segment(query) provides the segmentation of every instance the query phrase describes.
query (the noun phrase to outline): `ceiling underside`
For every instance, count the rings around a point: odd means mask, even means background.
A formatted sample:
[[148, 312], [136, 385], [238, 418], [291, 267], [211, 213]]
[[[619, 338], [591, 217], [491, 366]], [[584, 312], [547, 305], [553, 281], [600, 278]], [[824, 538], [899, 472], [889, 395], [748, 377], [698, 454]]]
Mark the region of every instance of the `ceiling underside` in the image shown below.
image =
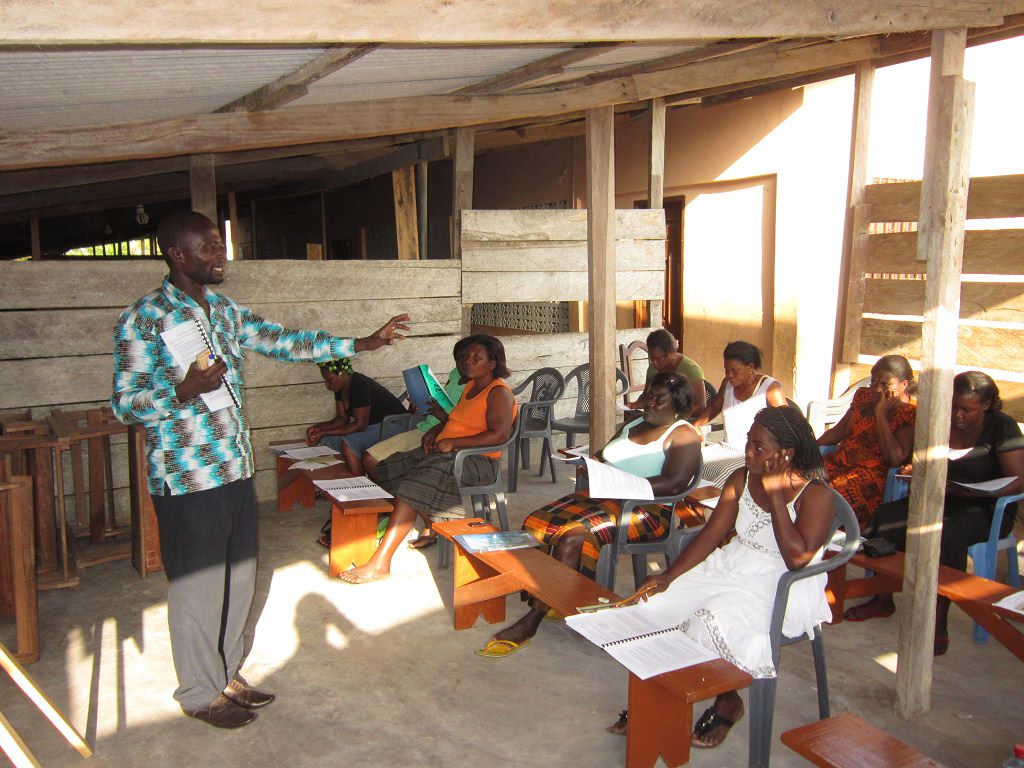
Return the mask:
[[[516, 42], [517, 26], [493, 22], [511, 42], [503, 44], [454, 44], [435, 26], [431, 43], [390, 42], [401, 23], [380, 24], [377, 40], [316, 45], [260, 41], [240, 44], [214, 29], [205, 41], [186, 31], [184, 44], [162, 40], [163, 27], [122, 12], [120, 27], [81, 23], [70, 32], [75, 14], [47, 29], [28, 0], [7, 0], [9, 24], [0, 31], [0, 224], [100, 209], [148, 194], [174, 196], [187, 189], [190, 155], [214, 154], [220, 191], [275, 187], [280, 195], [308, 192], [354, 183], [398, 163], [442, 159], [450, 150], [446, 137], [454, 127], [475, 127], [478, 152], [517, 142], [579, 134], [584, 109], [613, 105], [618, 111], [643, 110], [651, 98], [664, 98], [670, 106], [706, 104], [847, 74], [863, 61], [880, 65], [928, 54], [931, 29], [955, 19], [979, 22], [967, 35], [972, 45], [1024, 32], [1024, 16], [998, 15], [1020, 3], [920, 3], [915, 8], [931, 7], [935, 15], [916, 19], [879, 10], [899, 3], [844, 2], [842, 9], [875, 6], [867, 21], [833, 13], [828, 24], [761, 24], [766, 34], [755, 37], [748, 24], [734, 23], [736, 37], [722, 37], [720, 25], [681, 27], [667, 8], [716, 5], [700, 0], [636, 3], [568, 2], [549, 5], [548, 26], [564, 30], [551, 7], [590, 7], [591, 17], [570, 16], [582, 33], [557, 42]], [[639, 16], [658, 10], [666, 21], [640, 39], [599, 38], [601, 14], [620, 13], [624, 6]], [[784, 15], [796, 8], [822, 9], [836, 4], [813, 0], [757, 4], [735, 0], [737, 12], [767, 5]], [[461, 6], [468, 25], [478, 4], [448, 0], [443, 7]], [[528, 13], [533, 0], [508, 0], [500, 5]], [[124, 38], [148, 42], [130, 45], [99, 38], [121, 30]], [[177, 2], [201, 12], [208, 0]], [[861, 34], [813, 35], [793, 33], [831, 30]], [[524, 17], [522, 38], [529, 38], [530, 20]], [[649, 40], [689, 32], [693, 37]], [[175, 17], [188, 29], [188, 13]], [[111, 0], [106, 5], [128, 7], [120, 0]]]

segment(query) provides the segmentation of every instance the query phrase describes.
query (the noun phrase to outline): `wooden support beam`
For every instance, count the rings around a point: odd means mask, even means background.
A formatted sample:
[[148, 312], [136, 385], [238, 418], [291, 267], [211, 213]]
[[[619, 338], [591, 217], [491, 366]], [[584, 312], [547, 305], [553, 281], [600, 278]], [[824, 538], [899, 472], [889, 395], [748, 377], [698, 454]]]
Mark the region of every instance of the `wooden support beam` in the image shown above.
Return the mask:
[[590, 446], [603, 446], [615, 432], [616, 306], [615, 206], [614, 181], [614, 111], [610, 106], [587, 111], [586, 119], [588, 214], [589, 324], [590, 400]]
[[419, 258], [424, 260], [429, 258], [428, 245], [428, 165], [426, 161], [421, 160], [416, 163], [416, 205], [418, 224]]
[[184, 14], [180, 0], [152, 0], [143, 14], [131, 0], [112, 0], [99, 4], [85, 0], [65, 0], [59, 13], [37, 0], [6, 0], [0, 43], [18, 45], [133, 43], [202, 44], [217, 43], [308, 44], [320, 41], [346, 41], [350, 43], [543, 43], [555, 40], [573, 43], [596, 41], [650, 41], [763, 37], [846, 36], [999, 24], [1003, 13], [1014, 10], [1015, 2], [952, 3], [947, 0], [920, 0], [910, 5], [903, 0], [851, 0], [840, 5], [832, 0], [796, 0], [772, 5], [756, 0], [735, 0], [727, 5], [715, 0], [653, 0], [640, 4], [602, 4], [599, 12], [583, 12], [577, 3], [552, 3], [548, 0], [506, 0], [500, 3], [481, 3], [476, 0], [432, 0], [426, 2], [338, 0], [327, 11], [318, 0], [292, 0], [286, 3], [260, 3], [247, 7], [244, 20], [223, 12], [223, 6], [214, 0], [191, 0]]
[[665, 164], [665, 130], [666, 110], [664, 98], [659, 97], [651, 100], [649, 104], [650, 126], [650, 142], [648, 160], [648, 207], [654, 209], [663, 208]]
[[910, 599], [909, 610], [900, 611], [896, 711], [905, 718], [930, 710], [936, 589], [946, 481], [953, 371], [956, 362], [960, 283], [969, 174], [969, 154], [974, 98], [973, 84], [962, 79], [965, 29], [936, 32], [933, 37], [928, 116], [918, 235], [918, 259], [928, 261], [922, 345], [922, 365], [913, 457], [913, 482], [910, 493], [904, 592]]
[[869, 61], [858, 65], [855, 78], [853, 115], [852, 119], [847, 201], [841, 262], [833, 363], [833, 376], [839, 363], [856, 363], [860, 345], [860, 321], [863, 307], [864, 287], [863, 274], [867, 256], [867, 231], [870, 206], [865, 206], [864, 198], [866, 182], [871, 104], [875, 69]]
[[479, 82], [462, 87], [454, 92], [463, 95], [480, 95], [493, 94], [523, 86], [552, 75], [563, 73], [569, 65], [583, 61], [619, 47], [623, 43], [587, 43], [582, 45], [524, 65]]
[[415, 186], [415, 169], [412, 164], [392, 172], [392, 179], [397, 241], [399, 260], [417, 260], [419, 256], [417, 217]]
[[309, 85], [359, 59], [379, 47], [378, 43], [354, 47], [337, 45], [331, 46], [323, 53], [294, 71], [219, 108], [216, 112], [246, 111], [253, 112], [276, 109], [307, 94]]
[[219, 226], [217, 208], [217, 198], [214, 159], [211, 154], [192, 156], [190, 160], [190, 170], [189, 181], [191, 205], [193, 210], [203, 214]]
[[33, 213], [30, 217], [30, 238], [31, 256], [34, 261], [42, 258], [41, 249], [39, 219], [37, 214]]
[[234, 259], [241, 260], [243, 257], [240, 250], [239, 223], [236, 194], [234, 191], [228, 191], [228, 204], [230, 227], [231, 250]]
[[14, 169], [115, 161], [182, 154], [237, 151], [347, 139], [357, 139], [413, 131], [428, 131], [466, 127], [508, 120], [560, 115], [597, 107], [638, 102], [665, 95], [769, 77], [776, 77], [845, 66], [877, 57], [878, 43], [872, 38], [861, 38], [782, 51], [760, 51], [736, 60], [724, 57], [662, 71], [640, 74], [565, 91], [468, 97], [452, 95], [318, 105], [254, 114], [239, 112], [110, 125], [76, 127], [72, 132], [64, 129], [11, 131], [0, 136], [0, 169]]
[[460, 128], [455, 131], [453, 174], [453, 208], [452, 259], [462, 259], [461, 241], [462, 211], [473, 207], [474, 144], [474, 131], [469, 128]]

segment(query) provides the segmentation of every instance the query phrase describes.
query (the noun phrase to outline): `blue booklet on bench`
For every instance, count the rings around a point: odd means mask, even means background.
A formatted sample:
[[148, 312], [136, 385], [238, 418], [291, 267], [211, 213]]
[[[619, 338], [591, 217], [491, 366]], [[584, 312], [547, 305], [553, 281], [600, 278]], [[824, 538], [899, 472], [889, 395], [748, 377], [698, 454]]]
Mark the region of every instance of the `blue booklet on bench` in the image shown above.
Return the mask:
[[457, 535], [453, 538], [466, 553], [476, 553], [526, 548], [539, 546], [540, 542], [529, 533], [521, 531], [504, 531]]
[[402, 372], [410, 402], [415, 406], [415, 414], [426, 415], [430, 413], [430, 401], [434, 400], [447, 412], [451, 412], [455, 406], [442, 386], [427, 365], [423, 364]]

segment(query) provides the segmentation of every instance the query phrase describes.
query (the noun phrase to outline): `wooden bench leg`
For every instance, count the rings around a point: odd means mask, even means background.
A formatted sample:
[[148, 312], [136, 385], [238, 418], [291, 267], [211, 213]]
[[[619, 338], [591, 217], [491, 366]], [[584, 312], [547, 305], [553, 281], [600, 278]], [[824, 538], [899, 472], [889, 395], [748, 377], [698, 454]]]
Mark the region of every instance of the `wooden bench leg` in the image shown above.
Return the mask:
[[689, 760], [690, 746], [689, 734], [692, 730], [692, 705], [684, 701], [653, 679], [642, 680], [631, 673], [629, 677], [626, 759], [626, 768], [652, 768], [660, 756], [669, 768], [686, 764]]
[[348, 512], [336, 502], [332, 507], [331, 543], [329, 561], [329, 573], [333, 579], [353, 564], [362, 565], [372, 557], [377, 547], [378, 513], [356, 513]]
[[279, 512], [286, 512], [290, 510], [297, 504], [306, 509], [313, 507], [316, 500], [316, 489], [310, 478], [298, 470], [289, 470], [290, 463], [278, 456], [277, 463], [277, 484], [278, 488], [277, 505]]
[[454, 546], [454, 628], [458, 630], [472, 627], [480, 615], [490, 624], [504, 622], [506, 616], [505, 595], [518, 590], [518, 582], [508, 574], [500, 574], [495, 570], [475, 559], [470, 557], [458, 546]]

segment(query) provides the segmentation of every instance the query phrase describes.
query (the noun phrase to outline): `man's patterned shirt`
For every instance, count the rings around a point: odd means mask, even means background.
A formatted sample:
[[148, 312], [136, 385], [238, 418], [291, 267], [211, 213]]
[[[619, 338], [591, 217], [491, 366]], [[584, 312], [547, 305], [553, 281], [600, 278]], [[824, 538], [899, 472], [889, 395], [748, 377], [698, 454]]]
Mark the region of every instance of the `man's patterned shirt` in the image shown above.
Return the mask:
[[163, 495], [165, 486], [175, 495], [214, 488], [253, 475], [254, 468], [245, 411], [233, 406], [211, 412], [200, 396], [181, 403], [175, 396], [175, 386], [184, 379], [185, 372], [177, 366], [159, 334], [182, 323], [200, 322], [211, 341], [214, 353], [228, 364], [227, 379], [244, 407], [243, 350], [251, 350], [282, 361], [320, 362], [355, 355], [354, 339], [336, 337], [324, 331], [296, 331], [274, 324], [225, 296], [205, 290], [211, 313], [209, 318], [195, 301], [165, 278], [161, 288], [145, 296], [122, 313], [114, 333], [114, 365], [112, 405], [115, 415], [125, 424], [140, 423], [145, 425], [150, 494]]

